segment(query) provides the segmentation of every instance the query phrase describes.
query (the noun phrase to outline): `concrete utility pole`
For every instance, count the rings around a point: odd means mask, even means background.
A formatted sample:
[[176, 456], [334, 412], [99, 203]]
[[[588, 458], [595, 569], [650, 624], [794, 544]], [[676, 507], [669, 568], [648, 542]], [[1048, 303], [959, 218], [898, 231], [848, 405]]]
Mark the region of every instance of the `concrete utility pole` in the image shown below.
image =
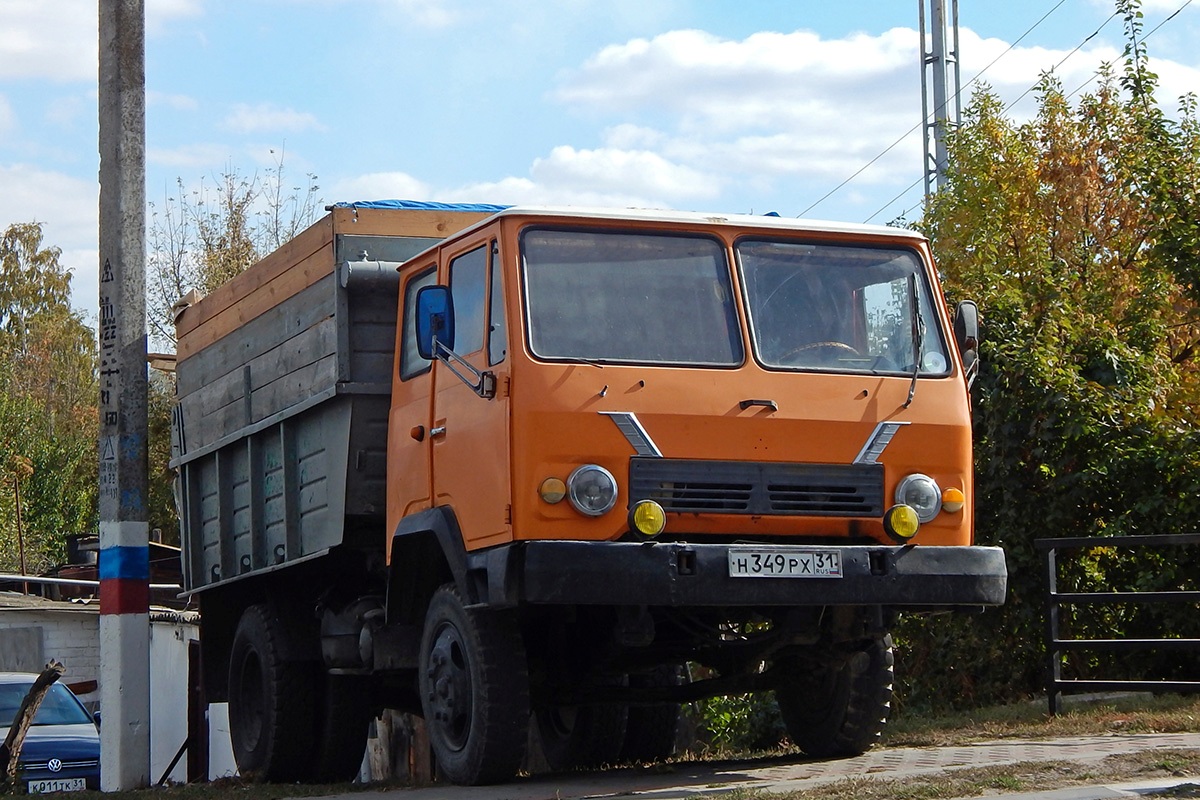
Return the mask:
[[[951, 31], [951, 46], [947, 48], [947, 25], [946, 0], [919, 0], [920, 44], [922, 67], [922, 104], [924, 127], [925, 178], [925, 194], [928, 199], [934, 187], [941, 188], [945, 181], [948, 161], [945, 139], [950, 124], [957, 126], [961, 119], [958, 20], [958, 0], [950, 0], [952, 22]], [[953, 108], [951, 108], [947, 85], [948, 71], [953, 68]], [[933, 102], [932, 116], [929, 107], [929, 86], [932, 82]], [[926, 2], [931, 6], [927, 27]], [[927, 37], [932, 49], [927, 49]]]
[[150, 781], [149, 604], [149, 565], [147, 497], [147, 388], [145, 282], [145, 113], [144, 0], [99, 0], [100, 280], [99, 284], [100, 364], [99, 432], [100, 600], [100, 670], [102, 791], [118, 791], [146, 787]]

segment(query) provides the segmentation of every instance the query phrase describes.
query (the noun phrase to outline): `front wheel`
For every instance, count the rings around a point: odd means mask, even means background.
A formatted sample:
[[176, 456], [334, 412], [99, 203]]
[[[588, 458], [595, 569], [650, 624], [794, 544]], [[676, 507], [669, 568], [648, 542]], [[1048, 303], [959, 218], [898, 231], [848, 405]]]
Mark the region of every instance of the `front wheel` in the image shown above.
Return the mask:
[[850, 655], [844, 662], [825, 664], [815, 668], [801, 664], [783, 665], [787, 669], [784, 680], [775, 690], [776, 699], [790, 739], [800, 750], [813, 757], [844, 757], [862, 754], [878, 741], [890, 712], [894, 673], [894, 661], [891, 636], [885, 637]]
[[525, 651], [516, 617], [510, 612], [467, 609], [453, 584], [444, 585], [435, 592], [427, 611], [420, 652], [419, 689], [430, 744], [439, 769], [452, 783], [476, 785], [501, 782], [514, 776], [525, 756], [530, 712], [528, 669]]

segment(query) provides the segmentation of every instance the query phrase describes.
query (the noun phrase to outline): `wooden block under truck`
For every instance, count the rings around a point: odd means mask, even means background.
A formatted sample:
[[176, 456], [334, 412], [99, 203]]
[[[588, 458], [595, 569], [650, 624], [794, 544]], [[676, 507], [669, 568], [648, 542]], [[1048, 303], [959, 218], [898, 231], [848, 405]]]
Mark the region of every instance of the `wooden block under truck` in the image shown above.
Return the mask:
[[926, 239], [909, 230], [778, 218], [655, 211], [443, 205], [392, 201], [338, 205], [299, 237], [180, 313], [175, 440], [187, 591], [200, 602], [206, 692], [211, 701], [228, 700], [234, 753], [241, 773], [279, 781], [344, 779], [357, 772], [372, 715], [389, 707], [423, 715], [438, 772], [456, 784], [503, 782], [522, 768], [532, 739], [554, 769], [666, 757], [675, 745], [681, 703], [723, 694], [773, 691], [792, 743], [814, 757], [857, 754], [877, 741], [889, 710], [894, 670], [890, 628], [898, 615], [1002, 604], [1008, 576], [1001, 550], [973, 544], [970, 378], [976, 364], [977, 319], [973, 303], [946, 308]]

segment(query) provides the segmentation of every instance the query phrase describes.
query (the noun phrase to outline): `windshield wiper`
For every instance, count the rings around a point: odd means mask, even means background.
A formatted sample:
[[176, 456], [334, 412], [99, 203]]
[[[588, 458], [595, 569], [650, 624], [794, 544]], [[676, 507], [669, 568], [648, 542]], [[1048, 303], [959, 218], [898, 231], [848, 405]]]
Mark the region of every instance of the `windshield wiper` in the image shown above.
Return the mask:
[[924, 333], [924, 326], [921, 318], [917, 290], [916, 272], [909, 276], [910, 301], [911, 307], [913, 350], [914, 361], [910, 385], [906, 401], [903, 407], [908, 409], [914, 397], [921, 365], [921, 349]]
[[555, 356], [550, 358], [555, 361], [565, 363], [575, 363], [587, 365], [595, 367], [599, 369], [603, 369], [603, 365], [599, 360], [573, 356]]

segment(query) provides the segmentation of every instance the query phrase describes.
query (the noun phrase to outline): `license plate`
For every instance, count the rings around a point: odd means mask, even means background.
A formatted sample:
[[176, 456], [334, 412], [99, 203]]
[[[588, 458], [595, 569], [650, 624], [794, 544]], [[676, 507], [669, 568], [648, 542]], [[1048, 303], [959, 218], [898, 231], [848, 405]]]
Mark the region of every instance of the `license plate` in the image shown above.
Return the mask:
[[86, 778], [80, 778], [53, 779], [33, 780], [28, 782], [27, 788], [28, 794], [34, 794], [69, 791], [81, 791], [86, 789]]
[[832, 549], [813, 549], [780, 551], [774, 550], [743, 548], [732, 548], [727, 552], [730, 577], [842, 578], [840, 551]]

